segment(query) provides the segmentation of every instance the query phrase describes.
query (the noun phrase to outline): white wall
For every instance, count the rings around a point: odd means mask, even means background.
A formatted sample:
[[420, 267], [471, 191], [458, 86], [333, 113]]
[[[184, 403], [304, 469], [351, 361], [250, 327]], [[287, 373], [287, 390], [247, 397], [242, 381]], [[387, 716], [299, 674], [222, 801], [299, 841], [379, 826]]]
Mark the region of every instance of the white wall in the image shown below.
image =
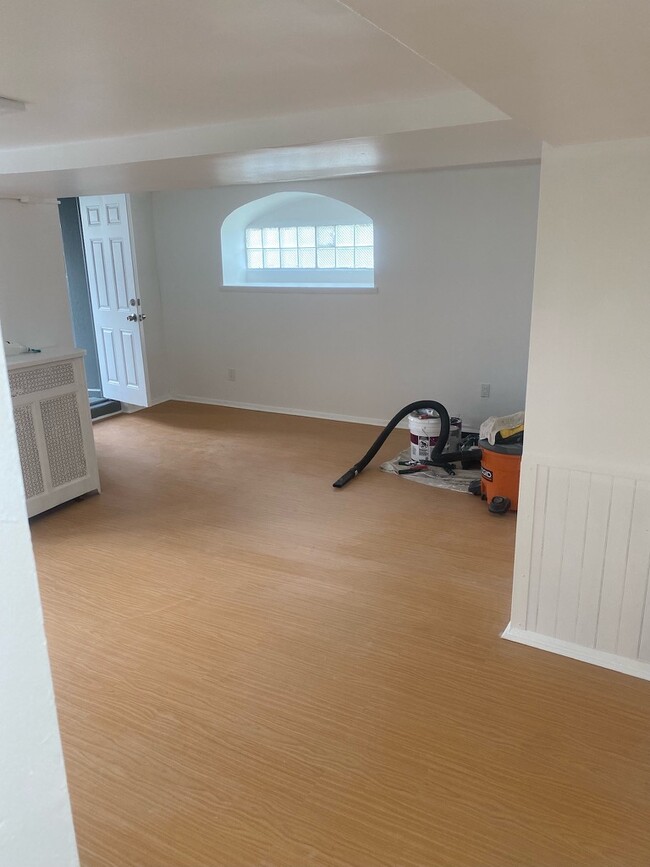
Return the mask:
[[[0, 610], [0, 866], [5, 867], [74, 867], [78, 861], [49, 667], [36, 574], [27, 519], [4, 356], [0, 353], [0, 584], [2, 595]], [[5, 271], [0, 257], [0, 279], [4, 279]]]
[[[404, 403], [425, 397], [438, 398], [473, 427], [487, 416], [521, 409], [524, 401], [536, 227], [539, 167], [535, 165], [459, 169], [298, 184], [233, 187], [153, 194], [157, 255], [170, 363], [172, 393], [193, 398], [376, 420], [388, 419]], [[338, 198], [369, 214], [375, 225], [377, 294], [284, 293], [245, 291], [222, 292], [219, 234], [224, 217], [251, 199], [283, 190], [305, 190]], [[482, 381], [492, 384], [491, 399], [480, 399]], [[236, 369], [236, 382], [227, 382], [227, 368]]]
[[539, 231], [533, 310], [526, 423], [526, 441], [518, 523], [511, 637], [650, 678], [650, 460], [644, 448], [650, 421], [647, 381], [650, 364], [650, 139], [545, 149], [542, 164]]
[[0, 315], [6, 339], [37, 347], [60, 345], [66, 347], [73, 346], [73, 339], [60, 225], [57, 204], [25, 204], [12, 200], [0, 200]]
[[154, 234], [152, 200], [151, 193], [130, 194], [130, 214], [132, 227], [134, 260], [137, 273], [139, 292], [142, 305], [142, 311], [147, 317], [143, 324], [145, 361], [148, 375], [150, 404], [167, 399], [169, 395], [168, 365], [162, 305], [157, 268]]

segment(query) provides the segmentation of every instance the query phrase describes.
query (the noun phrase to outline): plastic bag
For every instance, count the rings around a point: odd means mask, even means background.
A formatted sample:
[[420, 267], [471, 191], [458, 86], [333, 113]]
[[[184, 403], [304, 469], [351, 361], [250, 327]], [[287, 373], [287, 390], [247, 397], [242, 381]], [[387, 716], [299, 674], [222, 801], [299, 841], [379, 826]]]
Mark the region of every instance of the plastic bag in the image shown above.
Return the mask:
[[480, 439], [485, 439], [494, 446], [497, 433], [501, 430], [515, 428], [524, 424], [524, 411], [520, 411], [508, 416], [500, 417], [490, 417], [481, 424], [479, 436]]

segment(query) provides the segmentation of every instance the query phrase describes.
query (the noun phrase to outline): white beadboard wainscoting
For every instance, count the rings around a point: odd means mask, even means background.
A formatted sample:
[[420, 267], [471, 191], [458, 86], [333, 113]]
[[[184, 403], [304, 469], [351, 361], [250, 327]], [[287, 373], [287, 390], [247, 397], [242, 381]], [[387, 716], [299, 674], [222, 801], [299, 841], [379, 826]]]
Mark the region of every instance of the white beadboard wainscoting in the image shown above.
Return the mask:
[[650, 596], [648, 592], [650, 563], [650, 476], [625, 468], [601, 467], [597, 470], [572, 467], [555, 460], [525, 456], [522, 466], [520, 503], [525, 503], [519, 514], [511, 621], [503, 637], [650, 680]]

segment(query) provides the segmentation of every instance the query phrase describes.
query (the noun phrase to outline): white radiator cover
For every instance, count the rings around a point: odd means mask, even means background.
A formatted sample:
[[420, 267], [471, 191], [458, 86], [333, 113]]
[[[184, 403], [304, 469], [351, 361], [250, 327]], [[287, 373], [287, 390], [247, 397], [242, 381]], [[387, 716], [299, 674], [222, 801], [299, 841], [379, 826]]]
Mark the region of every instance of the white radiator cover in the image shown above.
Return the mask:
[[76, 350], [67, 352], [48, 350], [41, 353], [8, 359], [9, 381], [28, 513], [30, 517], [68, 500], [100, 489], [98, 472], [83, 362], [83, 351]]
[[649, 679], [650, 675], [650, 476], [622, 467], [576, 468], [555, 460], [526, 456], [522, 463], [520, 503], [525, 504], [519, 513], [511, 622], [503, 637]]

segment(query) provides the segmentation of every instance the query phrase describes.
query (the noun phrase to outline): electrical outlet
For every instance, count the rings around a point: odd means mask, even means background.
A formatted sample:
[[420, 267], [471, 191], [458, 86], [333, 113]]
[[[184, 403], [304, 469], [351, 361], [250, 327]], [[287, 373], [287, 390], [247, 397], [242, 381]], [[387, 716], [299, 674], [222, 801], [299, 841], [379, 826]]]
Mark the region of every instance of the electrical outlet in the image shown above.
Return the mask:
[[481, 398], [489, 398], [490, 394], [490, 387], [491, 387], [489, 383], [482, 383], [481, 386]]
[[236, 380], [236, 370], [233, 368], [228, 368], [227, 375], [227, 380], [233, 382]]

